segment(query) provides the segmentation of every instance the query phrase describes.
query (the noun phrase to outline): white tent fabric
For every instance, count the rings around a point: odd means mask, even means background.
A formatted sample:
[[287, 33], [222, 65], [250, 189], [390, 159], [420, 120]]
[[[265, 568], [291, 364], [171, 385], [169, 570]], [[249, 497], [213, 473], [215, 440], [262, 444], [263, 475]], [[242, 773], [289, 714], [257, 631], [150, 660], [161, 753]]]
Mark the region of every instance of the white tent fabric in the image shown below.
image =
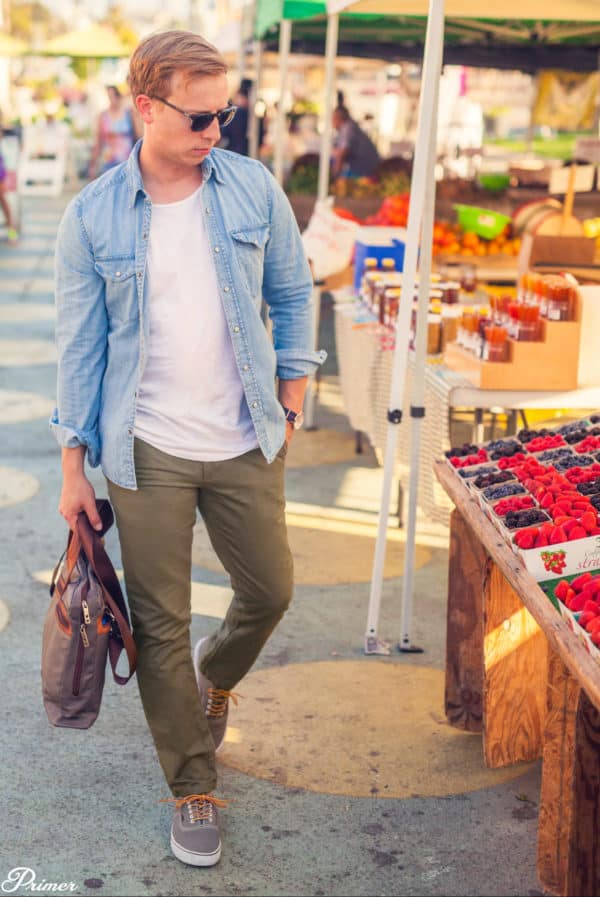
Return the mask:
[[[486, 12], [480, 0], [446, 0], [445, 15], [455, 17], [525, 20], [539, 19], [543, 21], [600, 22], [600, 0], [505, 0], [493, 10]], [[347, 10], [357, 13], [366, 13], [386, 15], [427, 15], [429, 7], [427, 0], [327, 0], [328, 13], [338, 13]]]
[[[416, 280], [419, 247], [429, 255], [431, 248], [433, 218], [428, 202], [435, 195], [434, 156], [431, 147], [435, 145], [436, 117], [444, 39], [444, 15], [482, 18], [481, 0], [350, 0], [328, 0], [328, 14], [338, 14], [345, 10], [360, 13], [396, 15], [428, 15], [428, 21], [417, 137], [415, 149], [403, 283], [388, 413], [388, 434], [384, 464], [384, 475], [365, 640], [365, 653], [389, 653], [389, 647], [377, 634], [382, 589], [386, 542], [398, 425], [398, 409], [402, 409], [406, 378], [409, 321]], [[416, 386], [411, 399], [411, 456], [415, 469], [411, 469], [403, 598], [402, 631], [399, 648], [405, 651], [419, 650], [412, 647], [410, 634], [416, 522], [416, 496], [420, 442], [420, 420], [424, 410], [419, 385], [423, 378], [425, 355], [419, 348], [425, 335], [428, 293], [420, 294], [417, 330], [417, 359], [420, 369], [415, 369], [414, 382]], [[503, 7], [489, 18], [525, 20], [600, 22], [600, 0], [504, 0]]]

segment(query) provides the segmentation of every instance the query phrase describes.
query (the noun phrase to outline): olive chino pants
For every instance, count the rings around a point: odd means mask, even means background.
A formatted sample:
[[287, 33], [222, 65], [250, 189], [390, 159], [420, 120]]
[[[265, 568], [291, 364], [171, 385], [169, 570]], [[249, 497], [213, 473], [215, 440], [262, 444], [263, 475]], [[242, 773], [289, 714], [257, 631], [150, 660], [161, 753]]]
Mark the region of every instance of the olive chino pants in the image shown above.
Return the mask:
[[286, 532], [284, 488], [285, 445], [270, 465], [258, 449], [227, 461], [199, 462], [173, 457], [136, 438], [133, 449], [138, 490], [132, 491], [108, 482], [109, 496], [115, 511], [128, 598], [138, 656], [137, 676], [143, 707], [165, 776], [173, 794], [178, 797], [214, 790], [217, 780], [213, 743], [200, 702], [191, 655], [191, 555], [193, 530], [199, 509], [213, 547], [231, 579], [234, 596], [220, 628], [207, 640], [201, 665], [202, 671], [218, 689], [232, 689], [250, 668], [291, 600], [293, 588], [293, 565]]

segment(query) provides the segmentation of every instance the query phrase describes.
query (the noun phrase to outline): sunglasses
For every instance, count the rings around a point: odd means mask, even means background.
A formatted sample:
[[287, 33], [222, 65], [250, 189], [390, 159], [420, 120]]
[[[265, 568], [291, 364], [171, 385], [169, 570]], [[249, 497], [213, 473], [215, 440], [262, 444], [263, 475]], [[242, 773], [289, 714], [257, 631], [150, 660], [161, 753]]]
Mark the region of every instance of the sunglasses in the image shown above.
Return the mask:
[[183, 110], [166, 100], [157, 96], [151, 97], [158, 101], [180, 113], [190, 120], [190, 127], [192, 131], [197, 132], [203, 131], [209, 127], [215, 118], [216, 118], [221, 129], [231, 123], [237, 111], [237, 107], [233, 105], [228, 106], [214, 113], [207, 112], [195, 114], [187, 112]]

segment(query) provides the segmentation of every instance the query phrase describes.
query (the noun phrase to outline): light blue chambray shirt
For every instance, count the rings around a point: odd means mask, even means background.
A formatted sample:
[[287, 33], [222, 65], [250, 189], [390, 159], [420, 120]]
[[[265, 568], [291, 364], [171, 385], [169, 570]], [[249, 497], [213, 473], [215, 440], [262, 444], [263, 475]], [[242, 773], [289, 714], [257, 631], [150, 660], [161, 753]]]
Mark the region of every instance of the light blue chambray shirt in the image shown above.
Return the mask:
[[[56, 250], [56, 287], [58, 368], [57, 407], [49, 423], [61, 447], [86, 446], [90, 466], [100, 466], [108, 479], [125, 488], [136, 489], [133, 449], [137, 391], [145, 364], [149, 332], [145, 276], [152, 203], [144, 188], [138, 161], [141, 141], [137, 143], [128, 160], [85, 187], [66, 209], [59, 228]], [[260, 448], [269, 463], [275, 458], [285, 439], [285, 415], [275, 393], [275, 378], [298, 379], [314, 372], [326, 357], [325, 351], [314, 351], [312, 292], [312, 279], [295, 218], [285, 194], [261, 162], [215, 148], [203, 162], [203, 212], [235, 358]], [[272, 342], [260, 315], [263, 296], [274, 328]], [[199, 300], [203, 285], [198, 283]]]

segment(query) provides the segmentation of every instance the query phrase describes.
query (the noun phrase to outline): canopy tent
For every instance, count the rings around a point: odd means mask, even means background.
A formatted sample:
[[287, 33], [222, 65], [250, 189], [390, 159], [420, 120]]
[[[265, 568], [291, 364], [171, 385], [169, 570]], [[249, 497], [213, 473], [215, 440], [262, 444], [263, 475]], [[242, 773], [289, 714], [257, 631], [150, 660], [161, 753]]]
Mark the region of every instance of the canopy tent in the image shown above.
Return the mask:
[[[472, 20], [448, 17], [445, 24], [444, 63], [518, 70], [532, 72], [547, 68], [560, 68], [583, 72], [597, 70], [600, 45], [600, 22], [586, 23], [525, 20], [485, 19], [480, 17]], [[339, 18], [338, 55], [360, 58], [375, 58], [391, 62], [402, 61], [422, 61], [427, 18], [423, 16], [385, 15], [345, 12]], [[298, 20], [294, 25], [291, 52], [319, 55], [324, 54], [327, 21], [324, 15]], [[272, 22], [263, 34], [266, 49], [275, 49], [278, 41], [278, 22]]]
[[37, 51], [40, 55], [67, 56], [74, 58], [101, 59], [108, 58], [123, 58], [131, 55], [133, 48], [122, 41], [116, 33], [109, 28], [98, 24], [94, 24], [90, 27], [65, 33], [50, 40]]
[[[388, 412], [388, 427], [384, 463], [384, 475], [365, 640], [365, 653], [389, 653], [389, 646], [380, 640], [377, 633], [381, 597], [392, 480], [395, 463], [398, 426], [401, 422], [406, 379], [410, 322], [419, 255], [422, 260], [418, 302], [415, 368], [410, 406], [411, 420], [410, 476], [403, 593], [400, 650], [414, 651], [410, 636], [413, 592], [418, 472], [420, 454], [421, 422], [424, 415], [424, 369], [426, 361], [427, 320], [429, 300], [429, 268], [432, 251], [433, 207], [435, 195], [435, 147], [440, 78], [444, 43], [444, 11], [450, 16], [481, 19], [481, 0], [432, 0], [328, 0], [329, 27], [337, 28], [339, 13], [350, 8], [356, 13], [411, 15], [419, 16], [428, 12], [417, 137], [415, 149], [402, 288]], [[600, 0], [505, 0], [502, 11], [505, 20], [565, 22], [565, 28], [576, 22], [589, 24], [593, 29], [600, 21]]]
[[285, 20], [298, 21], [325, 14], [327, 10], [325, 0], [258, 0], [256, 7], [256, 12], [254, 28], [255, 37], [260, 40], [274, 26]]

